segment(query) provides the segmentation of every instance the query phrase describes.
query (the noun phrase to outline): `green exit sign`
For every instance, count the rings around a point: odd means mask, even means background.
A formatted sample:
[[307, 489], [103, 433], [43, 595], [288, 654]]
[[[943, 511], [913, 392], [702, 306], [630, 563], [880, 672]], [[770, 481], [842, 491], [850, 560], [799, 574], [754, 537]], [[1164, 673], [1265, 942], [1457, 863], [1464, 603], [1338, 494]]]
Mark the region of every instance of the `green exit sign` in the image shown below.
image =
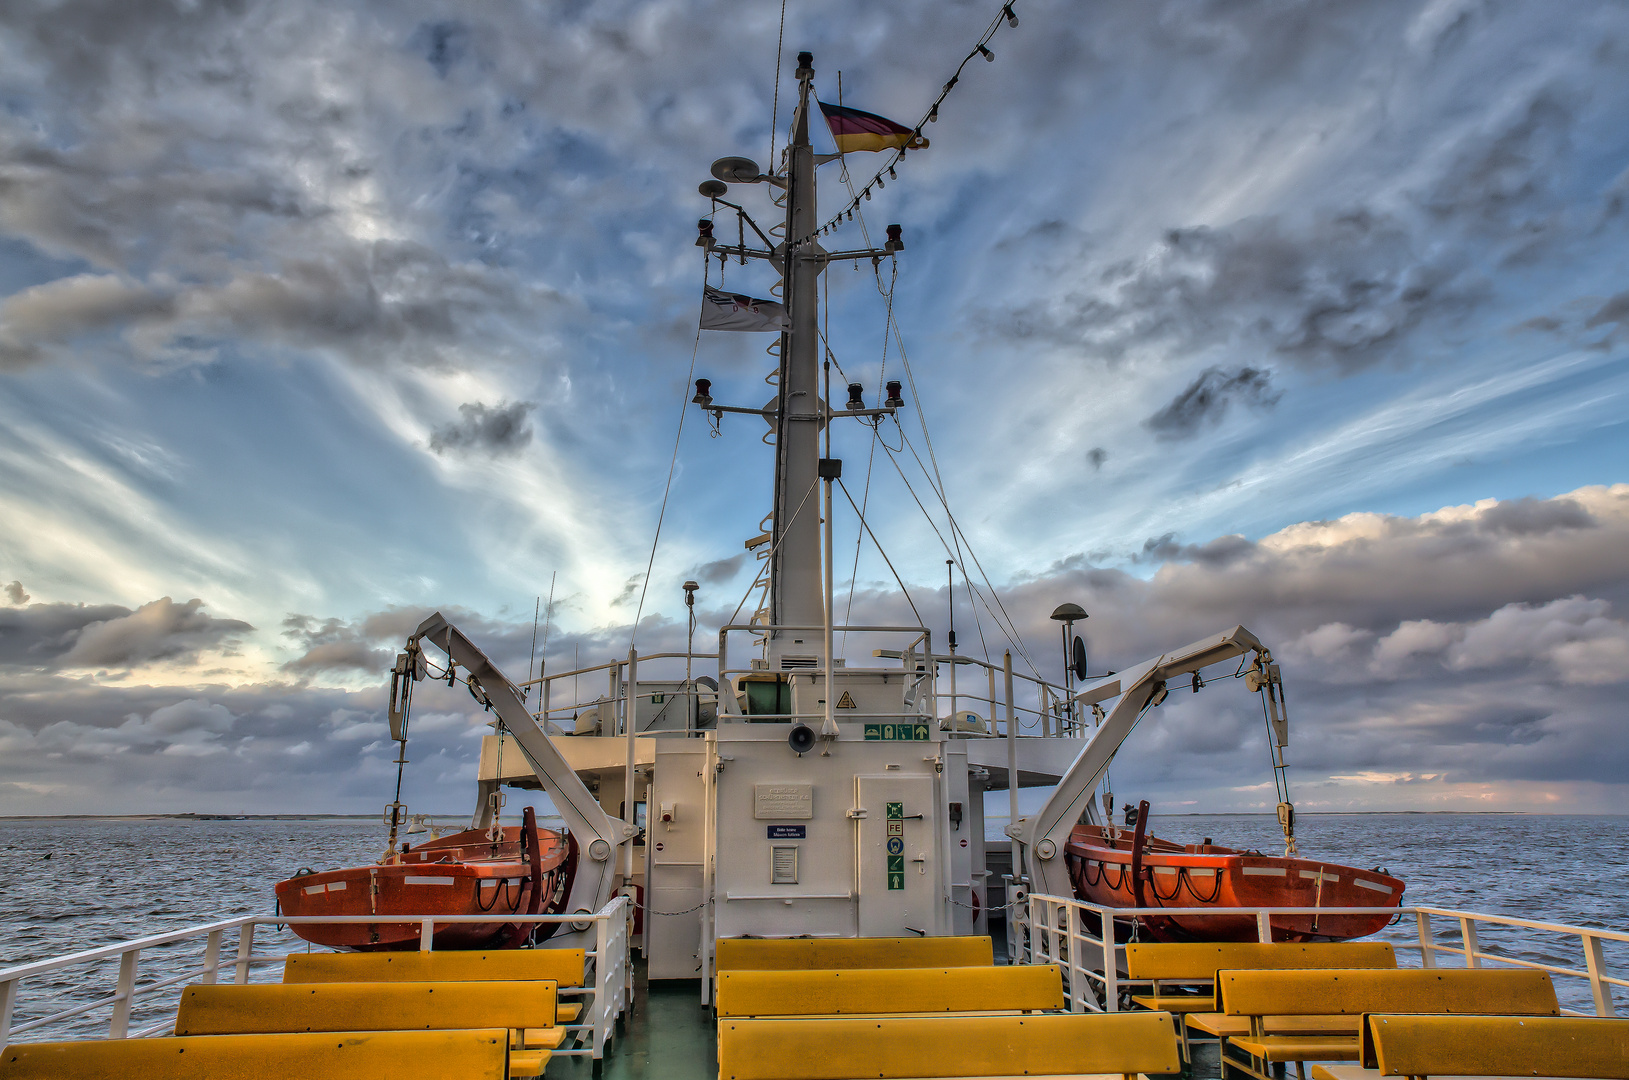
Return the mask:
[[866, 723], [864, 727], [864, 740], [869, 741], [930, 741], [931, 736], [930, 726], [926, 723]]

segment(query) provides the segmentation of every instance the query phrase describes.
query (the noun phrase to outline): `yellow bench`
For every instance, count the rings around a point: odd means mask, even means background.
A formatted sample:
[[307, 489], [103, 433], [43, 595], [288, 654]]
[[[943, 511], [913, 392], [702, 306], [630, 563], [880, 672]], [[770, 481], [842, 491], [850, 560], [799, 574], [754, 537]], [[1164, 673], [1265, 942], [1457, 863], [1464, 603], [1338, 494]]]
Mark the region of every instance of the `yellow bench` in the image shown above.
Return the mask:
[[907, 938], [820, 938], [764, 939], [724, 938], [716, 942], [716, 970], [720, 972], [737, 970], [823, 970], [869, 968], [933, 968], [993, 965], [993, 945], [989, 937], [915, 937]]
[[978, 967], [826, 970], [822, 971], [723, 971], [718, 978], [716, 1005], [718, 1016], [724, 1018], [996, 1012], [1059, 1010], [1065, 1006], [1060, 969], [1055, 966]]
[[[1249, 1019], [1250, 1034], [1228, 1037], [1225, 1044], [1250, 1056], [1249, 1074], [1265, 1080], [1266, 1063], [1295, 1062], [1304, 1077], [1306, 1061], [1358, 1061], [1361, 1015], [1374, 1012], [1393, 1013], [1559, 1015], [1559, 1007], [1549, 974], [1529, 969], [1472, 969], [1219, 971], [1215, 983], [1218, 1004], [1225, 1015]], [[1276, 1035], [1266, 1029], [1266, 1017], [1317, 1018], [1323, 1030]]]
[[1313, 1080], [1377, 1080], [1389, 1076], [1522, 1076], [1577, 1077], [1629, 1080], [1629, 1020], [1563, 1017], [1372, 1015], [1367, 1018], [1362, 1051], [1365, 1066], [1313, 1066]]
[[1172, 1016], [1165, 1013], [1136, 1013], [1015, 1016], [837, 1018], [780, 1020], [754, 1019], [719, 1020], [719, 1080], [833, 1080], [979, 1077], [1121, 1075], [1180, 1072], [1181, 1066]]
[[324, 1034], [241, 1035], [10, 1044], [0, 1054], [0, 1077], [4, 1080], [99, 1080], [119, 1076], [139, 1077], [143, 1080], [324, 1080], [339, 1077], [389, 1077], [393, 1080], [503, 1080], [509, 1074], [510, 1056], [506, 1030], [494, 1028], [452, 1031], [377, 1031]]
[[[1237, 943], [1131, 943], [1126, 946], [1127, 975], [1130, 980], [1152, 982], [1152, 994], [1133, 996], [1135, 1004], [1158, 1011], [1210, 1013], [1215, 1009], [1211, 985], [1218, 970], [1306, 969], [1311, 968], [1396, 968], [1395, 951], [1390, 943], [1366, 942], [1272, 943], [1241, 942]], [[1166, 994], [1171, 985], [1202, 987], [1202, 992]]]
[[[1212, 985], [1216, 972], [1223, 969], [1273, 970], [1331, 968], [1396, 969], [1394, 946], [1384, 942], [1240, 943], [1135, 943], [1127, 945], [1127, 972], [1130, 979], [1152, 981], [1152, 994], [1134, 996], [1133, 1001], [1144, 1008], [1184, 1014], [1181, 1035], [1185, 1057], [1189, 1030], [1218, 1039], [1251, 1034], [1248, 1020], [1216, 1013]], [[1266, 1017], [1264, 1026], [1267, 1033], [1309, 1035], [1329, 1032], [1329, 1024], [1316, 1017]], [[1342, 1020], [1333, 1027], [1334, 1033], [1356, 1035], [1356, 1020]], [[1181, 994], [1165, 992], [1173, 985], [1203, 987], [1203, 992]]]
[[346, 1033], [394, 1030], [441, 1030], [505, 1028], [513, 1032], [509, 1068], [510, 1076], [535, 1075], [543, 1071], [553, 1046], [526, 1045], [524, 1038], [539, 1029], [551, 1034], [560, 1031], [550, 1021], [555, 1014], [556, 988], [551, 981], [517, 982], [272, 984], [268, 985], [193, 985], [183, 991], [175, 1025], [176, 1036], [259, 1034], [321, 1031]]
[[[285, 959], [283, 983], [381, 982], [552, 981], [559, 987], [579, 987], [584, 984], [586, 952], [582, 949], [519, 949], [483, 951], [456, 950], [400, 952], [288, 954]], [[573, 1024], [580, 1014], [582, 1004], [558, 1002], [556, 1024]]]

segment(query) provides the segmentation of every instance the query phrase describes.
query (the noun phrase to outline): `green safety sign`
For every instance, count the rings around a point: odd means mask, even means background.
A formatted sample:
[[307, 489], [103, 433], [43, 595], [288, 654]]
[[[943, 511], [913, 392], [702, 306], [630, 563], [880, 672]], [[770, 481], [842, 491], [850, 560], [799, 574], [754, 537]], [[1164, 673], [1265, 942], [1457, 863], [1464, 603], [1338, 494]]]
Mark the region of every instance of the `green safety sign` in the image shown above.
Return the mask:
[[[903, 836], [903, 802], [887, 802], [886, 807], [889, 839], [887, 849], [889, 853], [887, 857], [888, 890], [893, 891], [904, 890], [904, 871], [903, 840], [898, 838]], [[894, 725], [882, 725], [890, 728]]]
[[869, 723], [864, 725], [864, 740], [869, 741], [929, 741], [931, 737], [929, 725], [925, 723]]

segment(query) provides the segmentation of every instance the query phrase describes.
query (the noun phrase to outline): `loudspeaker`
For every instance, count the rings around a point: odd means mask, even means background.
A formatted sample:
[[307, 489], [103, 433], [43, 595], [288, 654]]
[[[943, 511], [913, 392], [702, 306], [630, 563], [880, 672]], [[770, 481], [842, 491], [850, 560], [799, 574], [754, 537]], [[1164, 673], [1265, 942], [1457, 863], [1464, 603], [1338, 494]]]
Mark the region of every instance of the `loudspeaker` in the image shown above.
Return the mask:
[[788, 736], [788, 744], [792, 750], [799, 754], [805, 753], [811, 750], [815, 744], [816, 738], [815, 734], [811, 728], [804, 724], [798, 723], [793, 726]]

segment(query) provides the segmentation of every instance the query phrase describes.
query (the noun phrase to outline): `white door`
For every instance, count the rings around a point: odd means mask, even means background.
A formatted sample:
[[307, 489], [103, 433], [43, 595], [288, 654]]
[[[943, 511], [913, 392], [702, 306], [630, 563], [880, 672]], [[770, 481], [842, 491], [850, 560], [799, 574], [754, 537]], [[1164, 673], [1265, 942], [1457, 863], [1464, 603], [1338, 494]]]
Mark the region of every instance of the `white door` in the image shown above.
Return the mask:
[[858, 821], [859, 934], [863, 937], [901, 937], [934, 932], [938, 884], [933, 778], [926, 776], [892, 774], [856, 777], [858, 805], [866, 812]]

